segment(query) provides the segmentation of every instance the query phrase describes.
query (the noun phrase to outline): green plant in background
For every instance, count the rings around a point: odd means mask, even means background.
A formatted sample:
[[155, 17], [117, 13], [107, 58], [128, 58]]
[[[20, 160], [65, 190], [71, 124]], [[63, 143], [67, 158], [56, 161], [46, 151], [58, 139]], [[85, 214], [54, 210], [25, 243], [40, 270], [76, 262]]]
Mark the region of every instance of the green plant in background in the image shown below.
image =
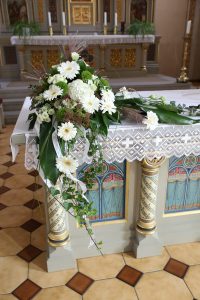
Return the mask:
[[23, 36], [23, 37], [27, 36], [36, 35], [40, 33], [40, 29], [39, 24], [33, 21], [29, 22], [25, 21], [17, 21], [16, 23], [12, 25], [12, 34], [14, 35], [18, 35], [19, 37]]
[[149, 34], [154, 34], [155, 32], [155, 28], [153, 23], [145, 21], [141, 21], [136, 19], [130, 25], [128, 29], [128, 33], [131, 35], [144, 35], [142, 36]]

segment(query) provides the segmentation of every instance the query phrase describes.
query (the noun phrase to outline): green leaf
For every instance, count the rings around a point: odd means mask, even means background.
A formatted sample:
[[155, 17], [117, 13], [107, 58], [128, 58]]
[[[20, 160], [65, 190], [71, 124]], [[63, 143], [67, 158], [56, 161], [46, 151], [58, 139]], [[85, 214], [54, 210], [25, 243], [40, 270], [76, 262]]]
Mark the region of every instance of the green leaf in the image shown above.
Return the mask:
[[33, 129], [36, 121], [37, 117], [36, 113], [31, 113], [30, 115], [29, 113], [28, 120], [30, 121], [29, 126], [29, 130]]
[[50, 180], [53, 184], [55, 184], [57, 180], [59, 175], [59, 171], [56, 167], [56, 153], [53, 145], [52, 138], [52, 134], [54, 131], [54, 129], [51, 122], [49, 123], [42, 123], [40, 126], [39, 147], [39, 155], [40, 165], [44, 173], [45, 178]]

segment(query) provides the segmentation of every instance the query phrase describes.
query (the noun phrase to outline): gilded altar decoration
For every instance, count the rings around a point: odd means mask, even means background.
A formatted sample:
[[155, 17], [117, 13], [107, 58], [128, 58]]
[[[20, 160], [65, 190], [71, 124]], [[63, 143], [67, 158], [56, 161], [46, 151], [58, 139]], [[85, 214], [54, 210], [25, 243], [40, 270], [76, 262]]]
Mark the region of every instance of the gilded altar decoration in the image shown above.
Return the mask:
[[113, 67], [121, 67], [122, 65], [122, 49], [111, 49], [110, 52], [110, 65]]
[[131, 67], [130, 68], [135, 66], [136, 64], [136, 49], [130, 48], [132, 49], [125, 49], [124, 63], [124, 67], [129, 67], [127, 68]]
[[121, 0], [117, 0], [116, 3], [116, 10], [119, 22], [123, 21], [125, 20], [125, 16], [123, 16], [123, 2], [125, 1]]
[[28, 20], [28, 16], [27, 5], [26, 0], [8, 0], [7, 3], [8, 14], [10, 22], [10, 25], [12, 25], [19, 21], [22, 21], [27, 22]]
[[92, 24], [92, 6], [90, 5], [73, 5], [72, 10], [72, 16], [73, 24], [83, 24], [87, 25]]
[[47, 65], [49, 69], [52, 65], [57, 65], [59, 63], [60, 59], [59, 51], [55, 49], [53, 50], [47, 50]]
[[43, 0], [37, 0], [38, 14], [39, 23], [43, 23], [44, 21], [44, 13], [43, 4]]
[[41, 70], [43, 69], [44, 62], [43, 51], [41, 50], [31, 50], [31, 63], [34, 69]]

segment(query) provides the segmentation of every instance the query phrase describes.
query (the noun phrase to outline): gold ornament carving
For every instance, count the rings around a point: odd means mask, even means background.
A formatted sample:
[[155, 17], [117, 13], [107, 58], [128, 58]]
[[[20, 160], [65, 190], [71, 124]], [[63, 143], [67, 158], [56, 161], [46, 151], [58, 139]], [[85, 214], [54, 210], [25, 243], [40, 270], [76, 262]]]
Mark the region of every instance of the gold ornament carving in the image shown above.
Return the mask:
[[41, 50], [32, 50], [31, 53], [31, 61], [33, 68], [38, 69], [36, 70], [40, 70], [44, 68], [42, 67], [44, 63], [42, 62], [44, 61], [43, 56], [43, 51]]
[[111, 49], [110, 60], [110, 65], [113, 67], [121, 67], [122, 65], [122, 49]]
[[43, 23], [44, 21], [44, 17], [43, 4], [43, 0], [37, 0], [38, 4], [38, 15], [39, 23]]
[[59, 51], [57, 50], [47, 50], [47, 65], [49, 69], [52, 65], [55, 65], [59, 63]]
[[125, 67], [134, 67], [136, 63], [136, 49], [130, 48], [132, 49], [125, 49], [124, 64]]
[[121, 0], [116, 0], [116, 10], [118, 18], [118, 22], [124, 21], [123, 18], [122, 14], [123, 6], [123, 1]]
[[92, 24], [92, 6], [90, 5], [86, 5], [82, 6], [74, 5], [72, 8], [72, 16], [73, 24]]

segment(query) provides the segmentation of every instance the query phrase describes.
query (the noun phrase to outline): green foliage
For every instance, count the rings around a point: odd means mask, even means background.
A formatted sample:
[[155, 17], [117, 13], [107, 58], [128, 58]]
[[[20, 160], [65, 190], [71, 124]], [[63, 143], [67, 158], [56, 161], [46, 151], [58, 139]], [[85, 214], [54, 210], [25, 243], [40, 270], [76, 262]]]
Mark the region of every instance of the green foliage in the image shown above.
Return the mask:
[[81, 77], [83, 81], [91, 80], [92, 78], [92, 74], [87, 70], [86, 70], [81, 73]]
[[140, 35], [155, 34], [155, 30], [154, 25], [153, 23], [145, 21], [140, 21], [136, 19], [130, 25], [128, 29], [128, 33], [131, 35]]
[[59, 82], [58, 82], [55, 84], [63, 90], [63, 92], [62, 96], [65, 96], [66, 95], [68, 91], [68, 87], [67, 83], [61, 81]]
[[99, 84], [100, 88], [100, 89], [105, 87], [109, 87], [110, 89], [110, 85], [108, 81], [109, 80], [104, 79], [106, 78], [101, 77], [100, 80]]
[[27, 36], [36, 35], [40, 33], [40, 29], [39, 24], [33, 21], [29, 22], [25, 21], [17, 21], [16, 23], [11, 26], [12, 30], [12, 34], [14, 35], [18, 35], [19, 37], [23, 36]]
[[29, 113], [28, 120], [29, 122], [30, 120], [29, 126], [29, 130], [33, 129], [36, 121], [37, 117], [36, 113], [31, 113], [30, 115]]

